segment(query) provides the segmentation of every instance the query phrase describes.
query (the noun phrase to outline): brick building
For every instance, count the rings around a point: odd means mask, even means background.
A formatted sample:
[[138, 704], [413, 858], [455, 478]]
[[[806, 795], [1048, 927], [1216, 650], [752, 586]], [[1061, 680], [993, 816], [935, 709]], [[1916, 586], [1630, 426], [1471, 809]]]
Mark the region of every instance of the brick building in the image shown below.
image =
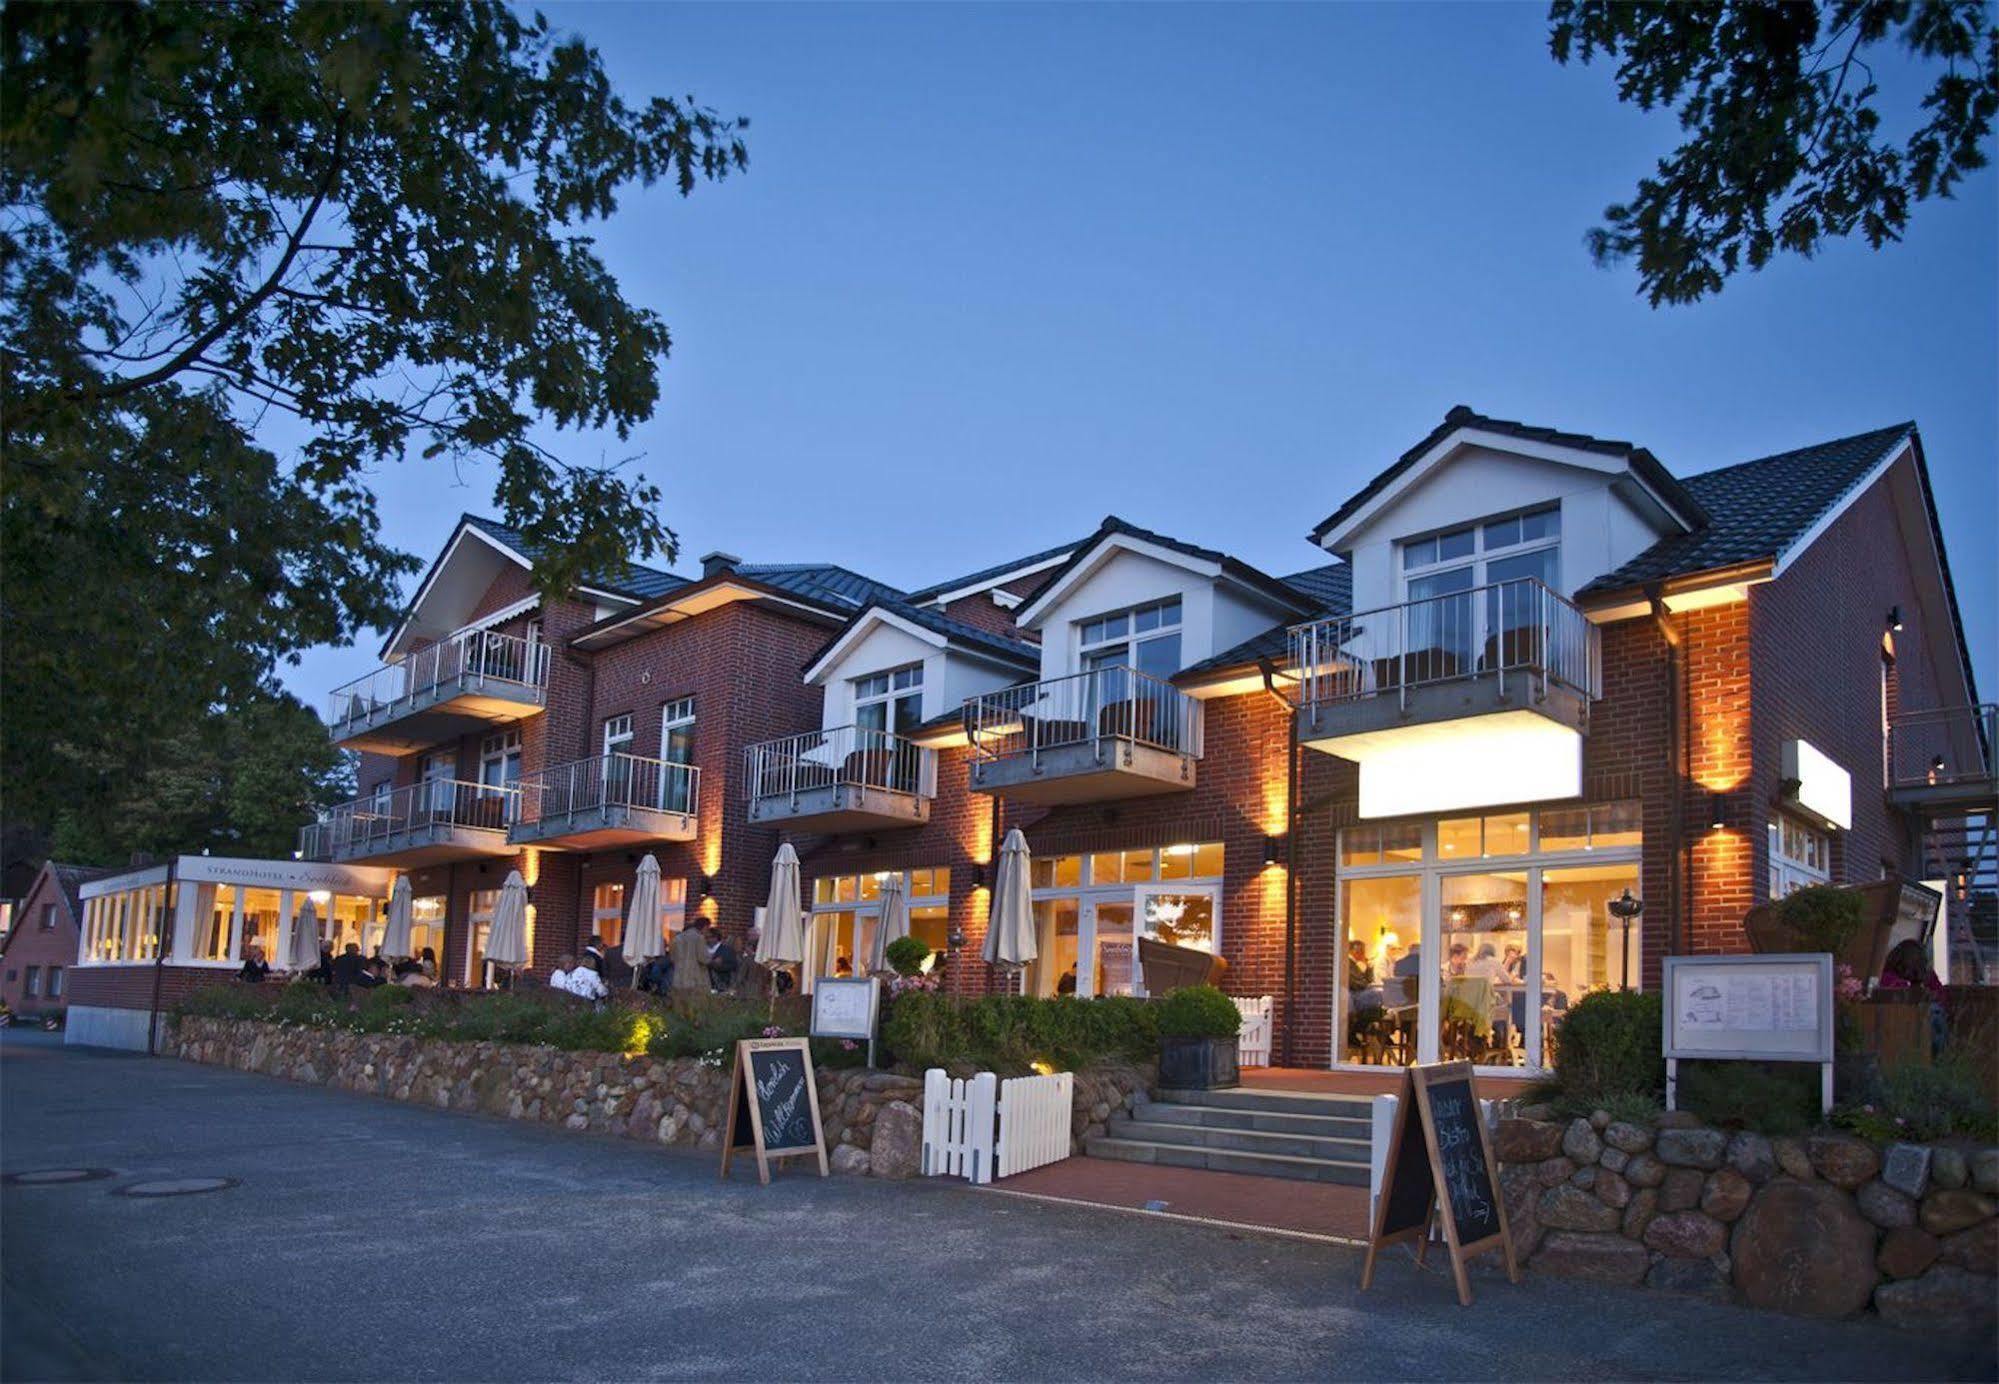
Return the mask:
[[[1976, 958], [1977, 900], [1990, 889], [1991, 713], [1977, 704], [1917, 432], [1908, 424], [1679, 478], [1639, 446], [1487, 418], [1460, 407], [1313, 530], [1314, 559], [1285, 577], [1114, 516], [1075, 541], [906, 592], [836, 564], [753, 564], [712, 552], [695, 578], [633, 566], [552, 600], [532, 588], [533, 551], [507, 528], [468, 516], [422, 581], [376, 672], [334, 693], [332, 736], [361, 755], [360, 796], [302, 834], [304, 858], [407, 872], [450, 983], [484, 984], [483, 926], [509, 869], [531, 883], [534, 971], [594, 931], [616, 941], [638, 860], [659, 859], [669, 931], [697, 912], [739, 938], [751, 927], [780, 841], [798, 849], [810, 919], [806, 978], [866, 967], [891, 876], [955, 992], [1142, 993], [1157, 943], [1219, 954], [1232, 991], [1275, 998], [1279, 1059], [1310, 1066], [1471, 1056], [1495, 1068], [1540, 1065], [1569, 1002], [1605, 984], [1655, 984], [1667, 953], [1740, 949], [1746, 909], [1803, 883], [1903, 876], [1944, 885], [1960, 964]], [[1038, 958], [1018, 979], [979, 962], [997, 843], [1017, 826], [1032, 847]], [[1642, 902], [1635, 924], [1610, 906]]]
[[69, 1001], [66, 979], [77, 957], [81, 908], [78, 892], [83, 884], [106, 873], [100, 869], [49, 862], [43, 865], [13, 913], [13, 925], [0, 940], [0, 999], [13, 1013], [27, 1015], [65, 1011]]

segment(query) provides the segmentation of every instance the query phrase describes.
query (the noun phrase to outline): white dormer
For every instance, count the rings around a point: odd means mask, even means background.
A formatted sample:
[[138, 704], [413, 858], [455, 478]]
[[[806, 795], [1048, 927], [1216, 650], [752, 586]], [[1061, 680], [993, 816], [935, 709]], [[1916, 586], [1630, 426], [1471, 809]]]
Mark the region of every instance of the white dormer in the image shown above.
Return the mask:
[[1163, 679], [1307, 611], [1310, 603], [1275, 580], [1224, 555], [1137, 530], [1112, 517], [1014, 614], [1020, 627], [1040, 634], [1040, 677], [1045, 681], [1118, 662]]
[[960, 706], [967, 698], [1017, 682], [1033, 673], [1033, 652], [1024, 648], [1012, 653], [997, 635], [986, 641], [929, 611], [897, 610], [876, 604], [852, 621], [805, 671], [804, 681], [823, 688], [822, 730], [854, 725], [901, 735]]

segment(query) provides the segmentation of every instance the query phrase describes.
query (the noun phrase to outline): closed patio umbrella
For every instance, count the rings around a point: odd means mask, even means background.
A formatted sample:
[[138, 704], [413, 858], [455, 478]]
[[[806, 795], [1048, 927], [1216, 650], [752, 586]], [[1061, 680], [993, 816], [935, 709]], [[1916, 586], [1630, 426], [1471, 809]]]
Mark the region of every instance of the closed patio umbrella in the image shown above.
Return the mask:
[[641, 859], [630, 896], [622, 943], [624, 959], [633, 969], [633, 987], [637, 986], [640, 971], [664, 950], [661, 932], [660, 897], [660, 867], [655, 856], [648, 854]]
[[517, 869], [508, 873], [497, 901], [489, 931], [484, 960], [494, 965], [511, 970], [524, 966], [528, 961], [526, 916], [527, 902], [525, 881]]
[[284, 961], [287, 969], [301, 973], [317, 966], [321, 958], [321, 946], [316, 908], [310, 897], [303, 897], [293, 913], [290, 936], [285, 940]]
[[881, 915], [872, 940], [867, 963], [868, 974], [887, 971], [886, 948], [892, 942], [910, 934], [910, 918], [904, 876], [897, 872], [881, 883]]
[[1001, 850], [993, 890], [982, 956], [987, 963], [1018, 970], [1035, 960], [1039, 954], [1031, 909], [1030, 852], [1022, 832], [1016, 827], [1008, 832]]
[[793, 846], [788, 842], [781, 845], [773, 861], [770, 889], [756, 955], [757, 961], [773, 968], [802, 964], [804, 960], [804, 939], [799, 887], [799, 861]]
[[382, 957], [392, 962], [406, 960], [412, 956], [412, 899], [408, 875], [399, 875], [394, 884], [388, 908], [385, 931], [380, 947]]

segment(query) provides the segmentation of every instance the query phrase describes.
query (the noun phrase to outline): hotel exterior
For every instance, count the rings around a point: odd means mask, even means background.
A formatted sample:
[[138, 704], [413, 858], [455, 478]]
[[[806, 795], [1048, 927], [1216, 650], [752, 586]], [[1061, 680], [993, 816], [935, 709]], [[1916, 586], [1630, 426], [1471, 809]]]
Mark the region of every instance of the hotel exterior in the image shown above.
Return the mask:
[[[1949, 965], [1963, 978], [1990, 964], [1993, 933], [1994, 709], [1978, 705], [1917, 429], [1909, 423], [1679, 478], [1639, 447], [1457, 410], [1312, 529], [1297, 570], [1283, 576], [1112, 515], [1072, 542], [909, 591], [832, 563], [754, 563], [716, 552], [690, 577], [634, 566], [548, 600], [531, 585], [534, 552], [508, 528], [466, 516], [424, 577], [374, 671], [332, 693], [333, 740], [358, 754], [360, 796], [302, 830], [299, 865], [354, 871], [354, 925], [363, 941], [392, 875], [406, 873], [449, 982], [482, 985], [485, 923], [510, 868], [530, 882], [532, 969], [544, 972], [593, 931], [615, 942], [639, 858], [658, 857], [669, 929], [699, 913], [739, 938], [750, 928], [780, 842], [797, 848], [810, 915], [807, 980], [859, 964], [880, 914], [880, 881], [904, 876], [916, 935], [940, 951], [954, 992], [1145, 993], [1143, 938], [1218, 953], [1230, 992], [1274, 998], [1276, 1062], [1316, 1067], [1466, 1057], [1497, 1070], [1542, 1066], [1572, 1000], [1607, 984], [1655, 985], [1666, 954], [1746, 950], [1742, 916], [1757, 902], [1814, 881], [1932, 880], [1945, 890]], [[190, 977], [240, 962], [247, 893], [163, 892], [170, 956], [86, 930], [69, 982], [71, 1006], [132, 1007], [146, 966]], [[979, 959], [996, 843], [1016, 826], [1030, 842], [1040, 958], [1022, 977], [992, 973]]]

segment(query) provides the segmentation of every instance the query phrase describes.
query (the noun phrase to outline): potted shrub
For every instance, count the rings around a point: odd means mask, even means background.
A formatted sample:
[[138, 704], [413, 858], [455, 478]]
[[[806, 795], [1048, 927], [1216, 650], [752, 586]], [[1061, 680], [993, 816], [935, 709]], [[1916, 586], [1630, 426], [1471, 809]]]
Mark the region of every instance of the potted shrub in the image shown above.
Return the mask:
[[1242, 1017], [1234, 1001], [1214, 986], [1198, 985], [1173, 991], [1158, 1002], [1158, 1029], [1160, 1036], [1159, 1085], [1179, 1089], [1212, 1089], [1238, 1085], [1238, 1038]]
[[885, 949], [884, 958], [890, 969], [898, 976], [909, 977], [921, 974], [932, 950], [921, 941], [911, 936], [903, 936], [889, 943]]

